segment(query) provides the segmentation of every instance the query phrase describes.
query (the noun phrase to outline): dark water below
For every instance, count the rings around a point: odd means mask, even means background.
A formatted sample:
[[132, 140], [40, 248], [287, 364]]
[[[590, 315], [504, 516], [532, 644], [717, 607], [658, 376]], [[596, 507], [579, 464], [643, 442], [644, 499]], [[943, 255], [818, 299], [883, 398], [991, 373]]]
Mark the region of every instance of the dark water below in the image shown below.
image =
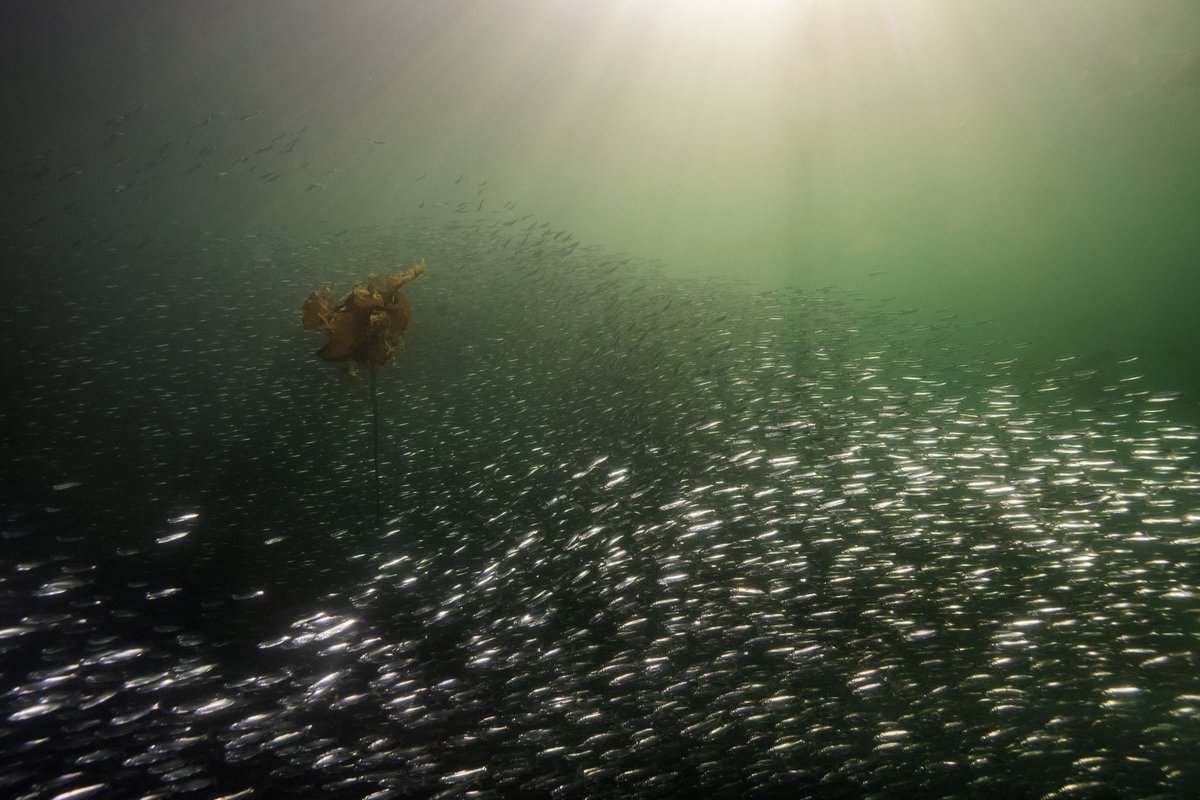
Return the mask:
[[[1133, 359], [1098, 365], [1028, 359], [949, 313], [932, 318], [836, 291], [747, 294], [722, 285], [664, 282], [652, 269], [540, 225], [428, 220], [298, 239], [265, 231], [165, 245], [56, 247], [7, 242], [6, 261], [19, 267], [3, 368], [6, 445], [0, 584], [0, 794], [10, 797], [678, 797], [1188, 797], [1200, 783], [1197, 585], [1200, 511], [1195, 429], [1170, 388], [1148, 385]], [[321, 338], [299, 330], [299, 305], [309, 290], [424, 256], [430, 272], [412, 285], [410, 345], [380, 377], [384, 522], [375, 522], [368, 394], [313, 358]]]

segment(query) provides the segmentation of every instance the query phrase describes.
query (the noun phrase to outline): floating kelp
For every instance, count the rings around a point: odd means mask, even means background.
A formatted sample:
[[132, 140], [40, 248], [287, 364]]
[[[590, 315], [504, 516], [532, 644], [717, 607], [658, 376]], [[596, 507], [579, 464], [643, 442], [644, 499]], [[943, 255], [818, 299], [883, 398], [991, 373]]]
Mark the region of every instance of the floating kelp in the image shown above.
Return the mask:
[[328, 289], [310, 294], [303, 307], [303, 326], [305, 330], [324, 331], [329, 334], [328, 342], [315, 354], [324, 360], [345, 363], [347, 376], [354, 379], [363, 365], [374, 370], [393, 361], [396, 349], [404, 346], [402, 335], [407, 329], [411, 319], [411, 308], [400, 288], [426, 272], [426, 266], [423, 260], [401, 272], [382, 276], [370, 275], [366, 282], [357, 284], [336, 306], [332, 304], [332, 291]]
[[426, 272], [426, 263], [422, 260], [399, 272], [383, 276], [369, 275], [367, 281], [358, 284], [336, 305], [332, 305], [332, 289], [311, 293], [303, 307], [302, 325], [305, 330], [327, 332], [329, 341], [315, 355], [327, 361], [344, 363], [347, 378], [355, 381], [362, 366], [369, 369], [371, 388], [376, 509], [376, 518], [380, 517], [378, 462], [379, 422], [376, 382], [378, 368], [393, 362], [396, 349], [404, 347], [403, 336], [411, 322], [411, 308], [400, 288]]

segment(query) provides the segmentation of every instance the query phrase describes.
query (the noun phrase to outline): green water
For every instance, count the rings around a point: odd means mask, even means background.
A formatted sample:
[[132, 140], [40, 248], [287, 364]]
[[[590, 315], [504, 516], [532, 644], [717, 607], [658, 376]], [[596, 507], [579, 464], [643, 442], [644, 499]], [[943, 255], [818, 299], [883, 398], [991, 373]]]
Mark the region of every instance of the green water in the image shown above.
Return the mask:
[[[1200, 225], [1200, 6], [1187, 1], [711, 0], [168, 3], [123, 1], [0, 5], [0, 266], [8, 280], [0, 364], [0, 754], [0, 784], [18, 796], [426, 796], [831, 796], [1184, 797], [1197, 780], [1196, 531]], [[430, 271], [405, 289], [414, 310], [408, 346], [380, 375], [377, 429], [365, 386], [346, 387], [314, 354], [323, 337], [299, 328], [303, 298], [423, 258]], [[376, 447], [384, 524], [374, 515]]]
[[[522, 0], [496, 8], [476, 3], [221, 3], [195, 7], [129, 2], [127, 14], [87, 3], [8, 10], [2, 35], [9, 157], [50, 153], [87, 160], [81, 214], [61, 219], [67, 185], [7, 193], [18, 223], [53, 214], [57, 234], [103, 229], [138, 240], [268, 224], [295, 228], [387, 223], [465, 174], [486, 179], [490, 210], [510, 200], [586, 241], [654, 260], [679, 277], [720, 275], [755, 288], [834, 285], [924, 309], [951, 307], [972, 320], [992, 320], [985, 333], [1051, 354], [1100, 359], [1138, 355], [1159, 382], [1194, 393], [1200, 385], [1192, 356], [1198, 343], [1200, 167], [1194, 144], [1200, 132], [1200, 9], [1188, 2], [762, 2], [556, 3]], [[277, 163], [280, 179], [268, 185], [233, 185], [236, 159], [307, 125], [302, 144]], [[134, 161], [151, 162], [169, 141], [162, 158], [198, 171], [159, 167], [149, 202], [140, 185], [113, 196]], [[112, 133], [119, 134], [99, 163], [85, 158]], [[203, 136], [212, 152], [197, 156]]]

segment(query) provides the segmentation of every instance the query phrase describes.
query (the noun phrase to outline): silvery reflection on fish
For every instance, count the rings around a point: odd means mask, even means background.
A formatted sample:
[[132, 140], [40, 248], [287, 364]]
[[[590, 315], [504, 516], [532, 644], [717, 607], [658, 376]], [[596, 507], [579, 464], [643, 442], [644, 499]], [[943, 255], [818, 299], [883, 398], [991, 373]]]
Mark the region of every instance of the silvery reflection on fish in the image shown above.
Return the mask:
[[[1144, 382], [1134, 363], [1089, 368], [1024, 360], [1000, 343], [970, 348], [948, 334], [971, 323], [948, 315], [934, 322], [836, 291], [742, 293], [664, 279], [653, 265], [607, 252], [515, 209], [474, 218], [476, 185], [463, 198], [428, 178], [431, 201], [451, 200], [433, 221], [299, 240], [264, 229], [170, 256], [173, 275], [217, 258], [240, 266], [218, 279], [148, 283], [111, 273], [122, 290], [87, 298], [96, 338], [33, 371], [25, 399], [57, 398], [31, 425], [46, 436], [41, 456], [115, 465], [105, 474], [65, 468], [51, 488], [59, 507], [95, 491], [90, 512], [63, 524], [31, 508], [8, 521], [5, 593], [18, 613], [0, 629], [0, 650], [14, 667], [3, 703], [4, 780], [31, 796], [189, 792], [237, 798], [262, 785], [334, 796], [674, 796], [700, 787], [713, 794], [914, 792], [947, 797], [964, 784], [999, 789], [1018, 768], [1032, 786], [1139, 785], [1178, 795], [1190, 781], [1189, 732], [1200, 698], [1192, 620], [1197, 513], [1196, 429], [1174, 416], [1179, 397]], [[400, 252], [423, 254], [438, 274], [412, 291], [422, 310], [383, 405], [381, 468], [390, 516], [381, 530], [367, 523], [365, 396], [321, 379], [300, 338], [275, 335], [294, 313], [295, 299], [331, 262], [353, 277]], [[67, 294], [59, 311], [70, 321], [84, 299]]]

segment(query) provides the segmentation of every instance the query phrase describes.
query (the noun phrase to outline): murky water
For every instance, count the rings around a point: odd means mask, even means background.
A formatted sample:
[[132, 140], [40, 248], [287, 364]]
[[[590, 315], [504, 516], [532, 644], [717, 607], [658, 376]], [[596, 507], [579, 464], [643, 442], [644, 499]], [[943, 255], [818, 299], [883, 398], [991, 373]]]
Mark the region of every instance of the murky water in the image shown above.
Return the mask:
[[[6, 278], [0, 368], [0, 796], [32, 800], [96, 798], [707, 797], [1191, 797], [1200, 783], [1199, 517], [1194, 313], [1195, 13], [1184, 4], [1055, 3], [1052, 10], [1014, 3], [798, 4], [749, 4], [506, 3], [507, 16], [457, 1], [364, 3], [145, 5], [0, 8], [0, 75], [14, 122], [0, 136], [0, 263]], [[314, 355], [325, 337], [301, 329], [303, 299], [424, 258], [429, 272], [404, 288], [413, 310], [406, 346], [378, 376], [378, 440], [368, 380], [348, 385]]]
[[[748, 294], [657, 279], [655, 269], [577, 242], [532, 220], [508, 227], [501, 221], [414, 224], [299, 242], [270, 235], [206, 242], [202, 260], [223, 263], [234, 284], [153, 280], [154, 270], [186, 275], [194, 255], [110, 254], [86, 291], [44, 282], [61, 300], [51, 313], [28, 298], [16, 315], [56, 356], [24, 359], [9, 428], [27, 471], [13, 476], [4, 530], [4, 780], [13, 796], [259, 796], [265, 793], [357, 797], [452, 795], [674, 796], [697, 789], [720, 795], [849, 796], [1010, 792], [1028, 796], [1184, 795], [1196, 777], [1195, 728], [1200, 701], [1195, 637], [1197, 508], [1196, 429], [1173, 419], [1174, 395], [1145, 387], [1134, 361], [1080, 371], [1071, 359], [1035, 364], [1010, 347], [967, 350], [955, 344], [956, 318], [928, 324], [903, 310], [836, 291]], [[430, 272], [410, 288], [415, 320], [407, 349], [380, 375], [385, 523], [373, 521], [368, 394], [311, 356], [321, 339], [298, 331], [304, 283], [283, 265], [339, 259], [344, 274], [399, 251], [426, 254]]]

